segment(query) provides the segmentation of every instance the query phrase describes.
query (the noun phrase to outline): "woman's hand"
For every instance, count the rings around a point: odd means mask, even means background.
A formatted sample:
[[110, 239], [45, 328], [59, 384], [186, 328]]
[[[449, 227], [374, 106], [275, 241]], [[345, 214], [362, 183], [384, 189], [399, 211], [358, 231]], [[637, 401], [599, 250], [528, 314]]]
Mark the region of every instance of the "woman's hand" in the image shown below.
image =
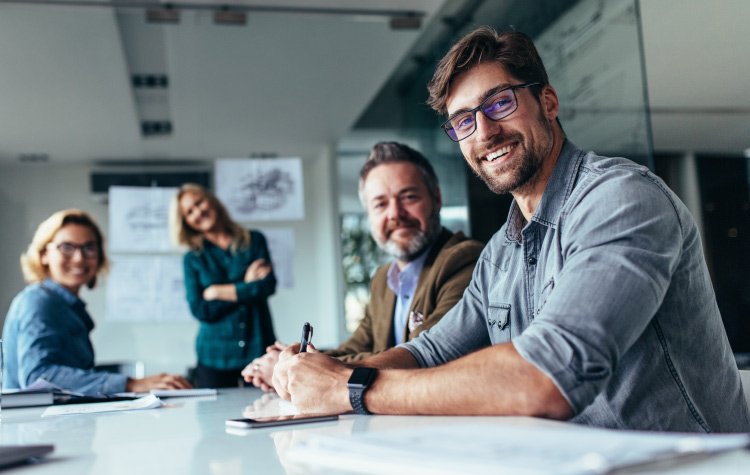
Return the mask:
[[251, 263], [251, 264], [247, 269], [243, 281], [247, 283], [263, 279], [271, 272], [272, 268], [271, 264], [264, 259], [259, 259]]
[[128, 378], [126, 385], [126, 391], [131, 392], [142, 393], [150, 391], [152, 389], [191, 389], [192, 387], [188, 381], [180, 375], [162, 373], [139, 379]]
[[221, 300], [233, 302], [237, 301], [236, 285], [232, 284], [215, 284], [205, 288], [202, 295], [204, 300], [210, 301], [211, 300]]

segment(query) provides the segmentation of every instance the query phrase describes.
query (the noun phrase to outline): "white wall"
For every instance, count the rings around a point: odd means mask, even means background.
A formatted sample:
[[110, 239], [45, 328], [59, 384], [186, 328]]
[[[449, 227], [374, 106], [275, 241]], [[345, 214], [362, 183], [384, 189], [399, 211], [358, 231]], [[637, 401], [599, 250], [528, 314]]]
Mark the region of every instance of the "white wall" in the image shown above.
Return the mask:
[[[314, 157], [303, 157], [305, 197], [305, 219], [300, 221], [248, 223], [251, 227], [292, 227], [295, 235], [294, 289], [280, 289], [269, 301], [278, 338], [285, 342], [298, 341], [303, 321], [310, 321], [315, 327], [315, 343], [320, 347], [335, 346], [342, 337], [343, 310], [339, 254], [338, 215], [335, 202], [336, 190], [333, 171], [334, 160], [330, 146]], [[77, 207], [88, 211], [98, 222], [106, 235], [109, 226], [107, 206], [93, 201], [89, 193], [89, 174], [94, 167], [86, 165], [31, 164], [0, 165], [0, 223], [4, 223], [0, 232], [0, 317], [3, 321], [13, 297], [25, 286], [21, 275], [19, 257], [29, 242], [38, 224], [57, 210]], [[164, 371], [182, 373], [197, 361], [194, 348], [198, 322], [180, 323], [133, 323], [109, 322], [104, 318], [106, 281], [91, 292], [84, 288], [80, 296], [88, 303], [87, 309], [96, 323], [92, 336], [97, 362], [132, 360], [145, 361], [147, 374]]]

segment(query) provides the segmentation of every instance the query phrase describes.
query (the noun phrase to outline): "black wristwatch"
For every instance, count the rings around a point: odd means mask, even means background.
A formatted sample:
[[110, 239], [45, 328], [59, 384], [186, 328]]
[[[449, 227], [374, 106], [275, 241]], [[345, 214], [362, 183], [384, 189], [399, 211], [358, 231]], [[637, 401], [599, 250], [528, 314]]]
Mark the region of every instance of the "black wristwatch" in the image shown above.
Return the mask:
[[372, 414], [366, 408], [363, 401], [364, 392], [366, 391], [373, 380], [377, 371], [375, 368], [361, 367], [354, 368], [354, 370], [347, 383], [347, 387], [349, 391], [349, 399], [355, 413], [362, 414]]

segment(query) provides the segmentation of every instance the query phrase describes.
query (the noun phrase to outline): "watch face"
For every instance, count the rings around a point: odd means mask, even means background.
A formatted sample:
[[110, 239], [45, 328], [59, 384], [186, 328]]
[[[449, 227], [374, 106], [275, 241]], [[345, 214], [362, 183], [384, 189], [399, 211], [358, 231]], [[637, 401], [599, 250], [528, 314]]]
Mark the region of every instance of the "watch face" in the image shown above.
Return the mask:
[[367, 385], [370, 381], [374, 375], [376, 371], [374, 368], [355, 368], [351, 376], [348, 381], [347, 386], [358, 386], [363, 387]]

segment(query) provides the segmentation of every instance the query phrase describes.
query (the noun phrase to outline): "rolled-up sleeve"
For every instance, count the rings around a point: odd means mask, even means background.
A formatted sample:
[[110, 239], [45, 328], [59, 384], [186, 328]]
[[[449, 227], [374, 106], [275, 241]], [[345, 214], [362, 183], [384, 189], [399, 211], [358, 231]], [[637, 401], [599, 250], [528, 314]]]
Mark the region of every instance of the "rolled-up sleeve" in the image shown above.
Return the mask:
[[671, 198], [656, 181], [643, 174], [624, 171], [597, 177], [571, 197], [562, 214], [555, 235], [550, 244], [560, 256], [563, 264], [554, 279], [554, 287], [530, 326], [513, 341], [518, 352], [553, 380], [576, 413], [582, 412], [605, 387], [622, 357], [641, 335], [661, 305], [680, 255], [683, 239], [681, 222]]

